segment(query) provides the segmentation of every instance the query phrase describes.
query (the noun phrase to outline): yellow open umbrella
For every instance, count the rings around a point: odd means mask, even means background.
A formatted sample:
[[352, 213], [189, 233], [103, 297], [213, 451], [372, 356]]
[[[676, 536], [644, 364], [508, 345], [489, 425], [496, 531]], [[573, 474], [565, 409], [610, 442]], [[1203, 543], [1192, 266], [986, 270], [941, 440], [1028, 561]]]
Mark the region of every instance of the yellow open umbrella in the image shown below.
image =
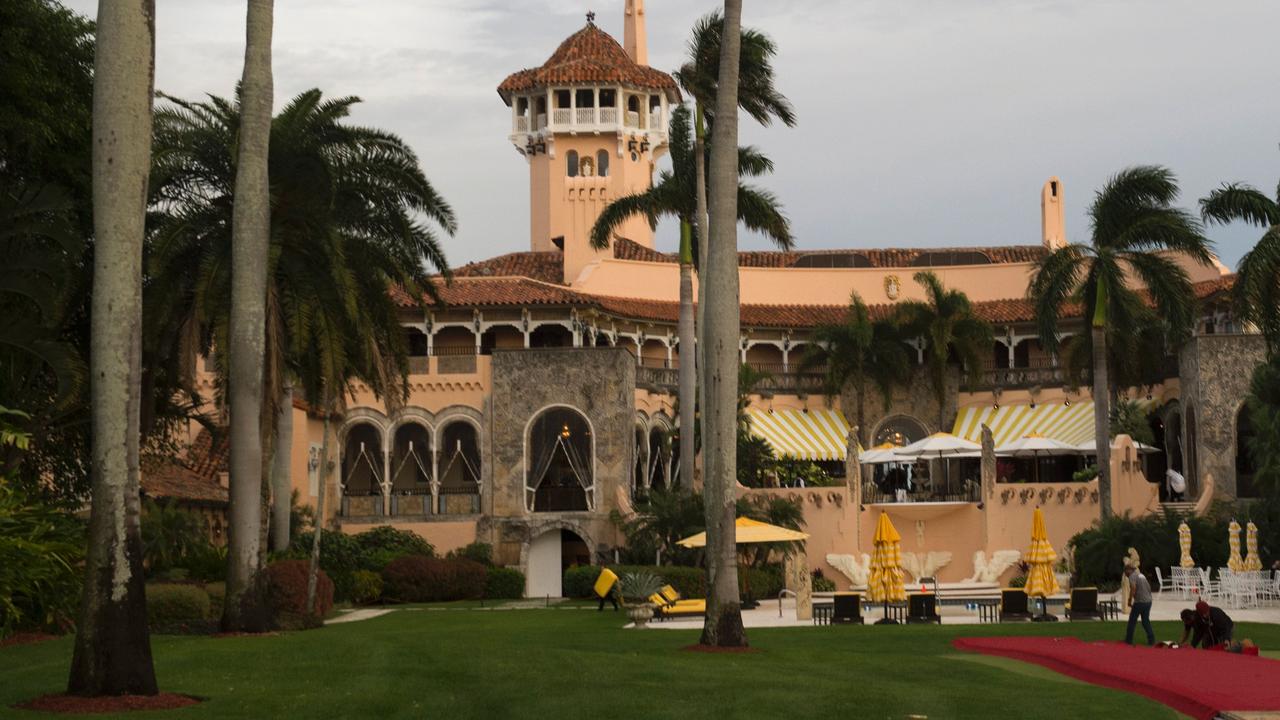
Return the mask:
[[1262, 564], [1258, 549], [1258, 530], [1256, 526], [1253, 522], [1249, 521], [1246, 527], [1246, 535], [1247, 555], [1242, 567], [1247, 571], [1257, 571], [1262, 569]]
[[1180, 562], [1180, 566], [1184, 568], [1191, 568], [1196, 566], [1191, 554], [1192, 542], [1191, 531], [1186, 522], [1181, 522], [1178, 528], [1179, 542], [1181, 553]]
[[[740, 544], [801, 541], [810, 537], [807, 533], [797, 531], [773, 525], [745, 517], [740, 517], [735, 520], [735, 543]], [[681, 546], [691, 548], [702, 547], [706, 546], [706, 533], [702, 532], [681, 540], [677, 544]]]
[[1038, 506], [1034, 511], [1031, 544], [1025, 559], [1030, 566], [1028, 577], [1024, 590], [1028, 597], [1038, 596], [1042, 597], [1059, 592], [1059, 586], [1053, 572], [1053, 564], [1057, 556], [1049, 541], [1042, 511]]
[[1230, 553], [1228, 563], [1228, 568], [1233, 571], [1238, 572], [1245, 570], [1245, 564], [1241, 555], [1241, 551], [1239, 534], [1241, 530], [1241, 526], [1233, 519], [1230, 523], [1228, 528]]
[[887, 603], [906, 600], [900, 554], [900, 537], [886, 513], [882, 509], [873, 538], [873, 551], [870, 563], [870, 571], [868, 583], [868, 597], [870, 601], [884, 603], [887, 622]]

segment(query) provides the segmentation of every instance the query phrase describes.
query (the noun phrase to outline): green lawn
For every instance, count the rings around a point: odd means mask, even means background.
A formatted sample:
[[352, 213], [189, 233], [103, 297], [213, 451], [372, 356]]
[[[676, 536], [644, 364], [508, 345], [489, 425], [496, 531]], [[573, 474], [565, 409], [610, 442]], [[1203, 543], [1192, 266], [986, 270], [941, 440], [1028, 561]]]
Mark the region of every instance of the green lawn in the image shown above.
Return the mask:
[[[161, 688], [208, 698], [207, 702], [180, 711], [146, 713], [136, 717], [227, 718], [344, 717], [403, 718], [638, 718], [749, 717], [772, 718], [830, 717], [895, 718], [917, 713], [934, 718], [1074, 718], [1078, 717], [1173, 718], [1178, 714], [1142, 697], [1080, 683], [1035, 666], [956, 652], [949, 643], [956, 636], [1004, 634], [1069, 634], [1091, 639], [1118, 638], [1124, 631], [1120, 623], [1060, 623], [1048, 625], [861, 627], [762, 629], [749, 631], [756, 654], [711, 656], [679, 650], [697, 640], [694, 631], [622, 630], [623, 616], [610, 611], [478, 610], [446, 612], [399, 611], [371, 620], [261, 638], [156, 637], [153, 642]], [[12, 703], [63, 688], [71, 644], [62, 640], [0, 649], [0, 717], [43, 717], [9, 708]], [[1242, 634], [1269, 648], [1280, 646], [1280, 626], [1241, 626]], [[1158, 635], [1171, 638], [1180, 626], [1157, 622]]]

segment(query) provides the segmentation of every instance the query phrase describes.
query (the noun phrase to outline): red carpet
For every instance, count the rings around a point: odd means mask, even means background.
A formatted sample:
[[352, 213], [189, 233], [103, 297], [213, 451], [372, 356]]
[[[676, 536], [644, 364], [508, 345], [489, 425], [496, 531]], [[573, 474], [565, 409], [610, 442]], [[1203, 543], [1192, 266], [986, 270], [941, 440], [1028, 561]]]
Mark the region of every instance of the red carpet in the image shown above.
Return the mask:
[[1127, 646], [1116, 642], [1085, 642], [1074, 638], [1023, 637], [957, 638], [953, 644], [959, 649], [1006, 657], [1038, 664], [1086, 682], [1141, 694], [1193, 717], [1210, 720], [1220, 711], [1280, 711], [1280, 661], [1229, 653], [1187, 649], [1163, 649]]

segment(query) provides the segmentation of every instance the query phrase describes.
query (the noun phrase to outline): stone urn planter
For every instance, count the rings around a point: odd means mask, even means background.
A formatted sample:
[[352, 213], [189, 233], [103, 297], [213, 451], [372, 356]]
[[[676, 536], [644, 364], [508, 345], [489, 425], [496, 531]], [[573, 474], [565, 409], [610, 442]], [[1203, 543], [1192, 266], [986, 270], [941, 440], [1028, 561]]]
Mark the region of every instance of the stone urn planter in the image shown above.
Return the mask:
[[643, 629], [653, 617], [654, 613], [654, 608], [652, 604], [646, 603], [627, 606], [627, 615], [637, 629]]

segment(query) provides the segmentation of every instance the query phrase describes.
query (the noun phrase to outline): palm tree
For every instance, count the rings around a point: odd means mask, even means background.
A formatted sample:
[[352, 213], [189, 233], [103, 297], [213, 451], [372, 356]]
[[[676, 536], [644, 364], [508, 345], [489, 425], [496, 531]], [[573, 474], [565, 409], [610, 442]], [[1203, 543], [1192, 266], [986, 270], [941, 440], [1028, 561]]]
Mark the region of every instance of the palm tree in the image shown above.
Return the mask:
[[1238, 266], [1238, 276], [1232, 293], [1240, 318], [1258, 325], [1264, 336], [1269, 357], [1280, 352], [1280, 185], [1275, 200], [1245, 183], [1225, 184], [1200, 201], [1201, 214], [1205, 222], [1225, 224], [1237, 220], [1260, 226], [1265, 232], [1253, 249], [1243, 256]]
[[924, 344], [924, 364], [939, 413], [939, 430], [946, 429], [947, 368], [956, 360], [964, 367], [967, 382], [974, 383], [980, 378], [983, 358], [989, 353], [993, 340], [991, 325], [975, 314], [971, 302], [962, 291], [946, 289], [939, 278], [931, 271], [919, 271], [912, 278], [926, 289], [927, 301], [905, 301], [896, 307], [896, 319], [905, 335], [919, 338]]
[[[429, 273], [434, 266], [447, 278], [450, 272], [435, 233], [419, 218], [425, 217], [451, 234], [457, 229], [452, 211], [426, 179], [412, 150], [395, 135], [343, 122], [358, 98], [324, 99], [319, 90], [309, 90], [292, 99], [273, 120], [270, 139], [271, 215], [270, 255], [267, 265], [263, 438], [270, 441], [288, 383], [311, 407], [330, 408], [339, 402], [349, 379], [358, 378], [391, 404], [403, 396], [409, 363], [392, 290], [418, 303], [438, 290]], [[233, 149], [240, 121], [238, 103], [213, 96], [201, 104], [174, 99], [156, 112], [157, 159], [152, 194], [154, 209], [148, 260], [148, 334], [171, 344], [155, 352], [179, 368], [192, 368], [197, 356], [229, 344], [232, 192], [235, 172]], [[222, 388], [228, 373], [225, 352], [211, 355]]]
[[881, 394], [886, 411], [890, 402], [892, 389], [909, 381], [913, 359], [896, 323], [888, 320], [872, 320], [869, 309], [857, 293], [853, 291], [844, 321], [839, 324], [818, 326], [814, 331], [811, 343], [807, 347], [801, 363], [802, 370], [825, 366], [825, 386], [829, 396], [840, 395], [848, 384], [855, 392], [857, 430], [860, 440], [866, 437], [865, 397], [872, 386]]
[[152, 83], [154, 63], [154, 3], [101, 0], [98, 10], [92, 122], [92, 177], [95, 242], [91, 326], [92, 499], [84, 573], [84, 592], [68, 682], [68, 693], [91, 696], [131, 694], [154, 695], [158, 691], [150, 647], [143, 576], [139, 483], [139, 415], [142, 302], [141, 275], [146, 195], [151, 156]]
[[715, 287], [715, 293], [707, 292], [702, 336], [705, 340], [703, 372], [706, 402], [703, 410], [704, 492], [707, 526], [708, 596], [701, 644], [715, 646], [746, 646], [747, 638], [742, 622], [736, 560], [735, 503], [738, 377], [740, 328], [737, 250], [738, 126], [737, 117], [739, 74], [741, 0], [726, 0], [715, 109], [719, 121], [714, 124], [708, 171], [710, 229], [707, 265], [702, 266], [703, 287]]
[[[661, 172], [658, 182], [647, 190], [619, 198], [606, 207], [593, 226], [590, 243], [597, 249], [607, 248], [616, 229], [632, 216], [645, 215], [653, 225], [661, 216], [674, 216], [680, 222], [680, 281], [678, 338], [682, 350], [679, 371], [680, 457], [681, 476], [691, 480], [695, 454], [694, 432], [696, 409], [696, 346], [692, 283], [694, 263], [694, 227], [696, 211], [695, 167], [690, 139], [690, 110], [682, 104], [673, 111], [669, 130], [672, 170]], [[782, 213], [778, 199], [769, 191], [739, 183], [738, 220], [750, 229], [764, 233], [784, 250], [793, 246], [789, 222]], [[739, 148], [739, 174], [754, 177], [772, 171], [773, 162], [752, 147]]]
[[1139, 166], [1122, 170], [1107, 181], [1090, 206], [1091, 237], [1088, 244], [1069, 244], [1039, 259], [1027, 291], [1035, 309], [1041, 345], [1051, 352], [1059, 350], [1058, 325], [1060, 314], [1070, 302], [1082, 307], [1090, 325], [1089, 350], [1092, 361], [1093, 396], [1101, 513], [1103, 519], [1111, 516], [1109, 404], [1111, 395], [1109, 340], [1117, 335], [1133, 334], [1150, 318], [1148, 302], [1125, 279], [1130, 275], [1143, 284], [1170, 340], [1174, 343], [1192, 329], [1195, 300], [1188, 274], [1170, 254], [1183, 254], [1204, 265], [1212, 261], [1209, 244], [1193, 216], [1172, 204], [1178, 197], [1177, 181], [1171, 171], [1157, 166]]
[[[699, 238], [710, 238], [707, 197], [708, 187], [706, 143], [708, 127], [715, 115], [721, 68], [721, 50], [724, 22], [719, 12], [712, 12], [696, 22], [688, 47], [690, 57], [674, 75], [685, 91], [694, 99], [695, 111], [694, 177], [696, 201], [694, 226]], [[748, 113], [757, 123], [767, 126], [776, 118], [789, 127], [796, 123], [794, 110], [787, 99], [775, 88], [772, 60], [777, 48], [767, 35], [752, 29], [743, 29], [739, 26], [735, 33], [739, 50], [738, 65], [737, 106]], [[695, 331], [697, 338], [697, 368], [700, 373], [706, 366], [702, 333], [705, 317], [707, 283], [699, 282]], [[708, 267], [708, 242], [699, 242], [694, 260], [700, 274]], [[705, 404], [705, 382], [698, 382], [699, 405]]]
[[230, 426], [228, 568], [222, 626], [224, 632], [267, 630], [259, 593], [249, 591], [258, 569], [262, 516], [259, 506], [263, 487], [262, 408], [270, 221], [270, 196], [268, 163], [273, 95], [271, 48], [273, 0], [249, 0], [247, 12], [245, 59], [240, 94], [242, 103], [237, 148], [232, 224], [231, 303], [227, 351], [230, 363], [229, 382], [229, 422]]

